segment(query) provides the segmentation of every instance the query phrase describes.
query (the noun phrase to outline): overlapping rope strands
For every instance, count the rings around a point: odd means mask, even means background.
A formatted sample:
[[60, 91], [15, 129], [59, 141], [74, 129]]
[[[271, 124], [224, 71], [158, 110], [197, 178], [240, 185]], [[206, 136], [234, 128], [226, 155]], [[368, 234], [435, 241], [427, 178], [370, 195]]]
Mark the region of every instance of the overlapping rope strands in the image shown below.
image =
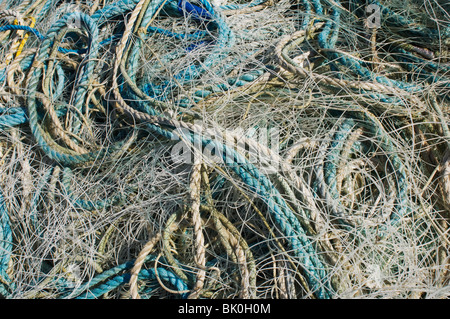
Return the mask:
[[206, 0], [2, 1], [0, 7], [0, 296], [4, 298], [433, 298], [449, 298], [450, 138], [450, 11], [444, 1], [300, 0], [211, 1]]

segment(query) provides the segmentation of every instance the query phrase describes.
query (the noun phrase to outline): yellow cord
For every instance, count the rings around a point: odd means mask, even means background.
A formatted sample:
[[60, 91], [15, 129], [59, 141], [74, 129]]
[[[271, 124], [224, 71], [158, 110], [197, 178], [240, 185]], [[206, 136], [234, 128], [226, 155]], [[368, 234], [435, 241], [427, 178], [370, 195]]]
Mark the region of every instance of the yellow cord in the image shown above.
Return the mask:
[[[25, 34], [17, 50], [16, 54], [16, 58], [21, 54], [26, 43], [28, 39], [29, 35], [30, 34], [26, 33]], [[28, 27], [34, 28], [36, 21], [37, 20], [33, 17], [31, 16], [26, 18], [25, 17], [25, 21], [27, 19], [31, 20], [30, 26]], [[16, 22], [17, 20], [13, 21]]]

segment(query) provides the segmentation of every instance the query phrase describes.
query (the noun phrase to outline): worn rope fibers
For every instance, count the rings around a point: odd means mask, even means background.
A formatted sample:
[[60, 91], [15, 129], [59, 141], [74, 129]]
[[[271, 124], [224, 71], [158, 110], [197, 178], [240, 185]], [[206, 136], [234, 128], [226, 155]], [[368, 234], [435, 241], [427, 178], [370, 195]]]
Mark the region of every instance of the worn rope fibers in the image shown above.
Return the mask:
[[446, 4], [436, 0], [383, 1], [361, 0], [240, 1], [174, 0], [55, 1], [4, 1], [0, 2], [0, 290], [1, 298], [431, 298], [449, 298], [450, 133], [449, 129], [450, 89], [450, 13]]

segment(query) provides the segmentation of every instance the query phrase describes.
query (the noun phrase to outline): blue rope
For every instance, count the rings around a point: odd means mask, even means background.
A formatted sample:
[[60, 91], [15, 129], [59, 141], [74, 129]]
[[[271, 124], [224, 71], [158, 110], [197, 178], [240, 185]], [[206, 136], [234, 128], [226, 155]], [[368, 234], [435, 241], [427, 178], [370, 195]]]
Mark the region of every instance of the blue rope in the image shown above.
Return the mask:
[[[98, 298], [107, 293], [129, 282], [131, 274], [126, 271], [131, 269], [134, 265], [134, 261], [130, 261], [114, 267], [103, 272], [81, 286], [70, 292], [65, 296], [67, 297], [79, 299], [89, 299]], [[142, 268], [138, 276], [138, 280], [149, 280], [154, 283], [156, 279], [156, 275], [163, 281], [170, 283], [176, 290], [182, 292], [180, 295], [181, 298], [187, 298], [188, 293], [184, 292], [190, 290], [187, 284], [170, 271], [162, 267], [157, 267], [157, 275], [153, 268], [149, 269]], [[150, 261], [154, 261], [156, 258], [150, 255], [146, 257], [145, 262]]]
[[23, 124], [27, 122], [28, 122], [28, 118], [25, 112], [18, 112], [12, 114], [0, 116], [0, 129], [3, 130]]
[[193, 18], [198, 20], [201, 21], [209, 21], [213, 20], [213, 12], [210, 12], [198, 6], [192, 4], [186, 0], [179, 0], [178, 3], [178, 7], [179, 13], [183, 15], [186, 14], [192, 15]]
[[[269, 210], [292, 247], [294, 252], [305, 269], [305, 274], [312, 289], [319, 298], [330, 298], [333, 290], [330, 282], [327, 276], [325, 267], [318, 255], [296, 216], [288, 206], [278, 191], [267, 177], [260, 173], [258, 169], [250, 163], [241, 155], [226, 145], [213, 140], [209, 140], [195, 134], [188, 134], [187, 137], [183, 131], [184, 136], [190, 140], [193, 145], [201, 145], [204, 147], [211, 147], [219, 152], [223, 159], [223, 163], [233, 170], [251, 190], [257, 193], [261, 200], [265, 202]], [[159, 134], [163, 133], [164, 130], [158, 126], [148, 125], [149, 129]], [[165, 132], [164, 137], [169, 136], [172, 140], [178, 138], [171, 133]]]
[[[384, 76], [375, 75], [361, 64], [361, 62], [341, 53], [334, 51], [326, 51], [326, 54], [330, 60], [337, 62], [354, 72], [364, 80], [367, 81], [375, 81], [390, 87], [396, 87], [407, 91], [408, 92], [417, 92], [423, 89], [420, 86], [407, 84], [400, 81], [392, 80]], [[338, 34], [340, 27], [340, 9], [332, 3], [331, 5], [332, 11], [331, 18], [326, 23], [318, 37], [318, 42], [321, 48], [328, 49], [334, 48], [338, 38]], [[334, 3], [341, 4], [338, 0]], [[330, 37], [331, 30], [333, 31]]]
[[[180, 106], [188, 108], [215, 93], [220, 93], [250, 84], [270, 69], [270, 65], [235, 76], [227, 76], [237, 63], [246, 60], [236, 59], [217, 72], [215, 66], [224, 64], [235, 44], [235, 35], [220, 11], [237, 10], [263, 4], [267, 0], [257, 0], [242, 4], [231, 4], [216, 8], [207, 0], [192, 3], [186, 0], [151, 1], [142, 17], [140, 27], [145, 27], [147, 32], [128, 43], [128, 56], [123, 65], [132, 83], [125, 81], [125, 74], [120, 75], [119, 91], [131, 106], [144, 113], [162, 117], [164, 107]], [[73, 120], [70, 133], [75, 135], [81, 131], [80, 113], [85, 115], [87, 98], [93, 79], [97, 80], [94, 71], [98, 58], [110, 50], [106, 47], [122, 37], [122, 22], [113, 30], [114, 34], [101, 41], [101, 28], [115, 19], [123, 21], [136, 6], [139, 0], [119, 0], [106, 5], [91, 16], [78, 12], [65, 14], [51, 26], [44, 37], [37, 29], [18, 25], [2, 25], [0, 31], [24, 31], [33, 34], [39, 41], [38, 51], [23, 58], [19, 63], [23, 72], [28, 72], [26, 104], [20, 107], [0, 107], [0, 131], [5, 131], [12, 127], [28, 124], [34, 138], [41, 149], [49, 158], [63, 167], [62, 188], [76, 209], [98, 210], [120, 205], [125, 200], [121, 195], [97, 201], [78, 198], [71, 191], [72, 166], [107, 158], [130, 140], [116, 142], [86, 154], [79, 154], [61, 145], [49, 135], [46, 123], [47, 117], [39, 100], [40, 90], [45, 76], [51, 75], [49, 91], [58, 117], [65, 115], [73, 106]], [[302, 267], [309, 286], [318, 298], [332, 298], [335, 292], [330, 274], [318, 248], [314, 246], [315, 240], [303, 228], [299, 219], [269, 178], [237, 151], [216, 140], [188, 131], [182, 135], [197, 147], [211, 148], [221, 155], [224, 165], [232, 170], [265, 204], [279, 231]], [[320, 190], [322, 197], [330, 196], [334, 201], [340, 201], [336, 184], [337, 164], [341, 150], [353, 127], [362, 125], [385, 152], [396, 179], [397, 202], [395, 211], [391, 216], [391, 225], [397, 225], [411, 209], [407, 192], [408, 186], [405, 166], [392, 139], [382, 126], [370, 116], [361, 112], [350, 112], [353, 117], [344, 120], [328, 146], [325, 164], [317, 170], [324, 180]], [[161, 57], [162, 62], [170, 62], [196, 50], [203, 50], [209, 54], [200, 62], [191, 62], [180, 71], [162, 81], [138, 79], [144, 40], [156, 34], [186, 43], [183, 48]], [[339, 1], [301, 0], [300, 4], [304, 10], [301, 29], [306, 29], [312, 20], [325, 22], [318, 36], [319, 48], [334, 49], [339, 42], [344, 18]], [[130, 274], [126, 272], [134, 265], [132, 261], [108, 269], [76, 289], [70, 281], [60, 278], [54, 282], [64, 297], [97, 298], [129, 282]], [[422, 87], [376, 74], [369, 69], [370, 63], [363, 63], [353, 57], [333, 51], [325, 51], [333, 76], [343, 78], [347, 76], [340, 69], [351, 70], [350, 78], [358, 78], [417, 93]], [[394, 56], [411, 73], [432, 83], [438, 83], [447, 88], [450, 67], [420, 58], [401, 48], [389, 48], [398, 54]], [[11, 227], [5, 200], [0, 192], [0, 294], [7, 297], [16, 288], [6, 273], [14, 246]], [[423, 39], [435, 40], [440, 37], [439, 30], [422, 26], [411, 26], [415, 22], [372, 0], [368, 2], [380, 5], [384, 26], [405, 28], [403, 32]], [[143, 269], [138, 276], [150, 286], [145, 291], [151, 294], [157, 276], [179, 291], [189, 290], [188, 285], [166, 268], [160, 266], [156, 272], [152, 269]], [[189, 19], [199, 28], [193, 32], [180, 33], [149, 25], [157, 15]], [[80, 30], [86, 34], [87, 43], [74, 49], [58, 47], [56, 41], [65, 37], [72, 19], [80, 21]], [[42, 192], [53, 170], [48, 168], [31, 200], [31, 222], [38, 233], [42, 233], [37, 213]], [[149, 134], [176, 141], [175, 126], [162, 120], [156, 123], [144, 123]], [[196, 87], [196, 81], [207, 72], [215, 72], [218, 77], [227, 79], [222, 83], [213, 83], [189, 93], [188, 97], [176, 94], [179, 87]], [[76, 54], [81, 61], [75, 75], [67, 74], [61, 62], [49, 57], [57, 51], [66, 54]], [[400, 105], [401, 101], [393, 97], [361, 90], [364, 95], [375, 100]], [[39, 22], [57, 4], [58, 0], [47, 0], [37, 16]], [[213, 182], [213, 197], [217, 196], [227, 182], [223, 175]], [[70, 106], [59, 101], [67, 97], [64, 90], [70, 79], [74, 81]], [[335, 215], [344, 223], [345, 217], [339, 204], [332, 207]], [[4, 84], [7, 68], [0, 70], [0, 82]], [[450, 36], [450, 27], [444, 30], [444, 36]], [[11, 1], [5, 8], [12, 7], [18, 3]], [[355, 0], [354, 5], [367, 3]], [[32, 1], [22, 9], [31, 8]], [[354, 147], [368, 147], [363, 143]], [[143, 97], [139, 89], [148, 96]]]
[[34, 34], [38, 39], [42, 41], [45, 37], [42, 35], [41, 35], [37, 29], [29, 27], [30, 26], [12, 25], [5, 25], [0, 27], [0, 32], [11, 31], [18, 31], [18, 30], [30, 32]]
[[72, 193], [70, 185], [73, 177], [73, 173], [70, 167], [64, 167], [63, 172], [62, 184], [66, 193], [69, 196], [71, 204], [76, 208], [91, 211], [106, 209], [113, 206], [119, 207], [122, 202], [123, 205], [126, 195], [116, 195], [109, 197], [105, 199], [93, 201], [92, 200], [75, 197]]
[[8, 213], [2, 191], [0, 189], [0, 277], [4, 280], [0, 280], [0, 294], [6, 297], [9, 295], [8, 290], [12, 289], [10, 286], [4, 287], [3, 281], [10, 283], [12, 282], [6, 272], [8, 267], [12, 252], [13, 242], [12, 233]]

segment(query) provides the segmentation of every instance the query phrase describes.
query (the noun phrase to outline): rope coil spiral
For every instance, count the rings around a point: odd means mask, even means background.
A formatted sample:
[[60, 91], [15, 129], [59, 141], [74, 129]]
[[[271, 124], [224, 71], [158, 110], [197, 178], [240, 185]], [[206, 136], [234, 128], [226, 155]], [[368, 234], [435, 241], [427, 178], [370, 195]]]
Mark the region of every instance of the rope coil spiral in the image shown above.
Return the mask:
[[[161, 0], [5, 1], [0, 3], [0, 298], [191, 298], [449, 298], [450, 144], [450, 9], [436, 0], [408, 0], [407, 8], [401, 0], [257, 0], [253, 1]], [[371, 27], [367, 8], [374, 8], [378, 24]]]

